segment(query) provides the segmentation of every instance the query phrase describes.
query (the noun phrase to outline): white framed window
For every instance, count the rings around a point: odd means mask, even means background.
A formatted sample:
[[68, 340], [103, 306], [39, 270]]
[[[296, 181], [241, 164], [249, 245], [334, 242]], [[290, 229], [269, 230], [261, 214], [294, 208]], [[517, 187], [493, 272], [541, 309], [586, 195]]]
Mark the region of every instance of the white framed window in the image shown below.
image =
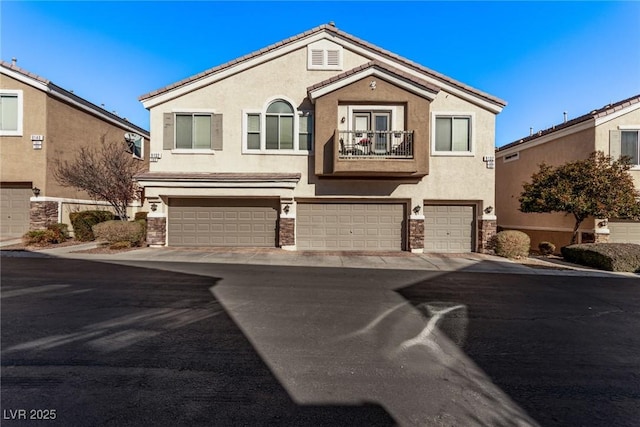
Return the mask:
[[309, 111], [296, 111], [293, 107], [291, 102], [283, 98], [276, 98], [267, 103], [264, 110], [243, 110], [243, 153], [284, 154], [309, 154], [313, 148], [313, 113]]
[[23, 90], [10, 90], [2, 89], [0, 92], [0, 136], [22, 136], [23, 132]]
[[474, 155], [474, 114], [446, 113], [433, 113], [432, 128], [432, 155], [463, 156]]

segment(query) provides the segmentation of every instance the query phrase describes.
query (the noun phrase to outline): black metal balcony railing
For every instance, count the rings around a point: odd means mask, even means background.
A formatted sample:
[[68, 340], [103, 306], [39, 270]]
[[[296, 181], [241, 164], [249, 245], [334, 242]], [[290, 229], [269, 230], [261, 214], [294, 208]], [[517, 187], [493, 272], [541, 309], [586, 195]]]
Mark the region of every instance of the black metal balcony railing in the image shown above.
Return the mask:
[[409, 159], [413, 158], [413, 131], [338, 131], [338, 154], [340, 159]]

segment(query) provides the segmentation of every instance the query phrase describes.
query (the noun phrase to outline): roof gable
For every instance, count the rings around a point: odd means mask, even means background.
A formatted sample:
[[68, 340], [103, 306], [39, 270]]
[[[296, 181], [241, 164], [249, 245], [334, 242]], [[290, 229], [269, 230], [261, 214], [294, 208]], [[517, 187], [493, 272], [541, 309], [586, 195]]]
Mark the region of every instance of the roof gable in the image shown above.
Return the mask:
[[338, 89], [346, 86], [357, 80], [365, 77], [372, 76], [379, 77], [387, 80], [411, 92], [430, 100], [433, 100], [440, 90], [440, 88], [425, 81], [398, 70], [375, 61], [371, 61], [368, 63], [347, 71], [324, 81], [316, 84], [307, 89], [309, 96], [312, 102], [317, 98]]
[[575, 118], [540, 131], [534, 134], [505, 145], [495, 151], [502, 151], [525, 144], [532, 143], [546, 139], [545, 137], [556, 134], [564, 130], [569, 131], [571, 127], [576, 127], [581, 124], [589, 124], [586, 122], [593, 121], [594, 127], [611, 118], [615, 118], [616, 114], [624, 113], [628, 110], [634, 110], [640, 108], [640, 94], [638, 94], [612, 104], [608, 104], [598, 109], [594, 110]]
[[0, 61], [0, 74], [4, 74], [19, 81], [35, 88], [65, 102], [73, 105], [89, 113], [99, 117], [103, 120], [113, 123], [125, 129], [142, 135], [149, 139], [149, 132], [125, 119], [118, 116], [63, 88], [44, 78], [19, 67], [14, 63], [9, 63], [5, 61]]
[[328, 39], [370, 59], [408, 74], [453, 93], [482, 106], [496, 113], [506, 106], [506, 102], [427, 68], [414, 62], [355, 37], [330, 25], [322, 25], [221, 65], [215, 67], [165, 87], [141, 96], [140, 100], [146, 108], [150, 108], [161, 103], [217, 81], [256, 65], [270, 60], [321, 39]]

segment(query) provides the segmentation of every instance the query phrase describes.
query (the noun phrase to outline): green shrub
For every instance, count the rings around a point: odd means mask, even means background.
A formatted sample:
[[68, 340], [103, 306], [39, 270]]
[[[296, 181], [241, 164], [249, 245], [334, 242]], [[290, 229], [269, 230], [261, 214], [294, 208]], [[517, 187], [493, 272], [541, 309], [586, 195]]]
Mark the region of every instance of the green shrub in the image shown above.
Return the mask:
[[114, 220], [114, 215], [111, 211], [97, 210], [88, 211], [74, 212], [70, 213], [70, 220], [74, 233], [75, 239], [79, 241], [91, 241], [96, 240], [92, 230], [92, 227], [97, 224], [106, 221]]
[[93, 233], [98, 240], [107, 242], [112, 245], [117, 243], [124, 242], [130, 243], [130, 247], [139, 246], [144, 242], [145, 235], [142, 221], [134, 221], [128, 222], [116, 220], [102, 222], [93, 226]]
[[554, 253], [556, 248], [556, 246], [552, 243], [550, 242], [544, 241], [539, 243], [538, 247], [540, 254], [545, 255], [550, 255]]
[[565, 260], [571, 262], [607, 271], [626, 272], [640, 272], [640, 245], [627, 243], [588, 243], [568, 246], [561, 248], [561, 252]]
[[24, 245], [39, 245], [56, 244], [64, 242], [69, 238], [68, 225], [61, 223], [54, 223], [47, 225], [46, 229], [28, 231], [22, 238]]
[[508, 230], [497, 233], [491, 240], [491, 245], [494, 250], [496, 255], [509, 258], [520, 258], [529, 256], [530, 244], [530, 239], [528, 235], [522, 232], [514, 230]]

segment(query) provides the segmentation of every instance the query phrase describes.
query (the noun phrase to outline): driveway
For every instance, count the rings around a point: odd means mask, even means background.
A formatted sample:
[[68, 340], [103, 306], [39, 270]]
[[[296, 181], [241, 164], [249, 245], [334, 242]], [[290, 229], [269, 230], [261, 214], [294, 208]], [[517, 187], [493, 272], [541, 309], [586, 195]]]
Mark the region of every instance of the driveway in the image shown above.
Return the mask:
[[[639, 281], [625, 278], [492, 274], [477, 270], [440, 271], [221, 264], [192, 262], [124, 260], [107, 263], [87, 260], [25, 257], [2, 259], [2, 416], [16, 414], [18, 409], [55, 409], [56, 419], [46, 425], [554, 425], [633, 425], [640, 416], [640, 394], [637, 368], [640, 364]], [[5, 418], [2, 425], [22, 425], [19, 420]]]

